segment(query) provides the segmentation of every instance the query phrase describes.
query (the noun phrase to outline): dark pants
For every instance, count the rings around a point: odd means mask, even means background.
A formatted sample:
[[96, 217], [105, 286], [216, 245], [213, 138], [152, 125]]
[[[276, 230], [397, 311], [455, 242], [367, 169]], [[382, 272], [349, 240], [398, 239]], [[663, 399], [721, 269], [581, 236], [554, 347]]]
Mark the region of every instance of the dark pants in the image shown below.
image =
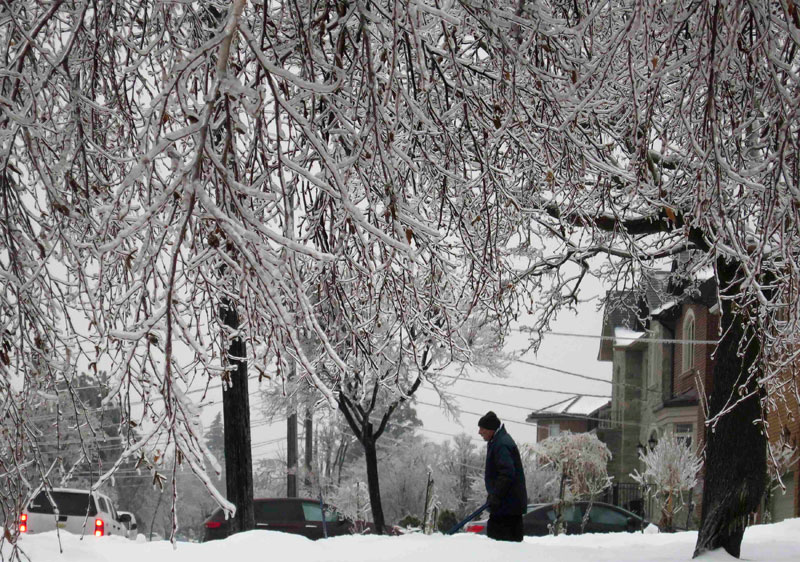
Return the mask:
[[523, 520], [522, 515], [512, 515], [498, 516], [490, 515], [487, 527], [487, 536], [495, 540], [521, 542], [523, 539]]

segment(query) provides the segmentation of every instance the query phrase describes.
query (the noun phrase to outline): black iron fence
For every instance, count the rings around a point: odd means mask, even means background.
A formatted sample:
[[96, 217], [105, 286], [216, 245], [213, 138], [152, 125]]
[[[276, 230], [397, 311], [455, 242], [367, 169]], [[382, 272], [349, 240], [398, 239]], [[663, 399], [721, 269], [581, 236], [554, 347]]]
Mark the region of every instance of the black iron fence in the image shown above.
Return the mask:
[[606, 489], [599, 499], [604, 502], [624, 508], [642, 517], [645, 517], [645, 502], [646, 500], [643, 487], [635, 483], [614, 483], [612, 486]]

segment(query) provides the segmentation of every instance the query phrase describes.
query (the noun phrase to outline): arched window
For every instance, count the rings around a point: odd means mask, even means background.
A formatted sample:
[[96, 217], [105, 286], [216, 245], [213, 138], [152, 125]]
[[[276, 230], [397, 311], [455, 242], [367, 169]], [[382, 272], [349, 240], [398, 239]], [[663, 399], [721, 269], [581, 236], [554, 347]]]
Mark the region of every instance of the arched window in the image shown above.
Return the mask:
[[695, 319], [693, 311], [689, 309], [684, 320], [683, 329], [683, 342], [682, 364], [683, 372], [689, 372], [694, 366], [694, 356], [695, 346], [694, 342], [695, 338]]

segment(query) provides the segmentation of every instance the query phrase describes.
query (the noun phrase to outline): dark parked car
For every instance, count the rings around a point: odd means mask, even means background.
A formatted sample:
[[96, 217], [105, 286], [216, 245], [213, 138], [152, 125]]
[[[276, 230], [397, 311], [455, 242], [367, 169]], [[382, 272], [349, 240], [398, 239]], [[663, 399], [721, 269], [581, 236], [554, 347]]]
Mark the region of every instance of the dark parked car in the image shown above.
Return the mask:
[[[620, 507], [600, 502], [593, 502], [583, 533], [592, 533], [629, 532], [639, 531], [651, 524], [639, 516]], [[549, 528], [555, 521], [556, 517], [555, 504], [531, 504], [523, 518], [524, 536], [545, 536], [551, 533]], [[588, 501], [580, 501], [564, 507], [562, 515], [567, 534], [580, 534], [583, 517], [589, 505]], [[474, 533], [486, 534], [487, 520], [480, 520], [467, 525], [465, 531]]]
[[[266, 498], [254, 500], [255, 529], [278, 531], [302, 535], [313, 540], [324, 538], [325, 534], [323, 527], [323, 512], [319, 501], [311, 499], [293, 498]], [[328, 537], [343, 535], [359, 532], [370, 527], [368, 524], [350, 521], [331, 506], [325, 505], [325, 522]], [[230, 521], [225, 519], [222, 509], [218, 508], [204, 523], [205, 528], [203, 542], [225, 538], [231, 534]]]

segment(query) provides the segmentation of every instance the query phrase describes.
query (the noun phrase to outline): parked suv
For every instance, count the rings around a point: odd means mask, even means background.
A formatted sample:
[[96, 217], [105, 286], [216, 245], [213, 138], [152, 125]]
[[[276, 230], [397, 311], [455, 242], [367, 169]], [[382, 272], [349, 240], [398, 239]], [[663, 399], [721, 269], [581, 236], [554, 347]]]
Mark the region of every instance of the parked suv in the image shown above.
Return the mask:
[[[322, 508], [319, 501], [311, 499], [293, 498], [263, 498], [254, 500], [255, 528], [297, 534], [315, 540], [325, 537]], [[325, 505], [325, 522], [328, 537], [350, 534], [358, 531], [358, 524], [344, 517], [333, 507]], [[225, 519], [222, 509], [218, 508], [204, 523], [205, 528], [203, 541], [207, 541], [225, 538], [231, 534], [230, 521]]]
[[63, 488], [55, 488], [49, 491], [41, 490], [28, 505], [21, 517], [20, 531], [27, 533], [38, 533], [60, 529], [76, 534], [89, 534], [97, 536], [112, 535], [127, 536], [127, 527], [120, 521], [114, 505], [110, 498], [101, 493], [83, 490]]

